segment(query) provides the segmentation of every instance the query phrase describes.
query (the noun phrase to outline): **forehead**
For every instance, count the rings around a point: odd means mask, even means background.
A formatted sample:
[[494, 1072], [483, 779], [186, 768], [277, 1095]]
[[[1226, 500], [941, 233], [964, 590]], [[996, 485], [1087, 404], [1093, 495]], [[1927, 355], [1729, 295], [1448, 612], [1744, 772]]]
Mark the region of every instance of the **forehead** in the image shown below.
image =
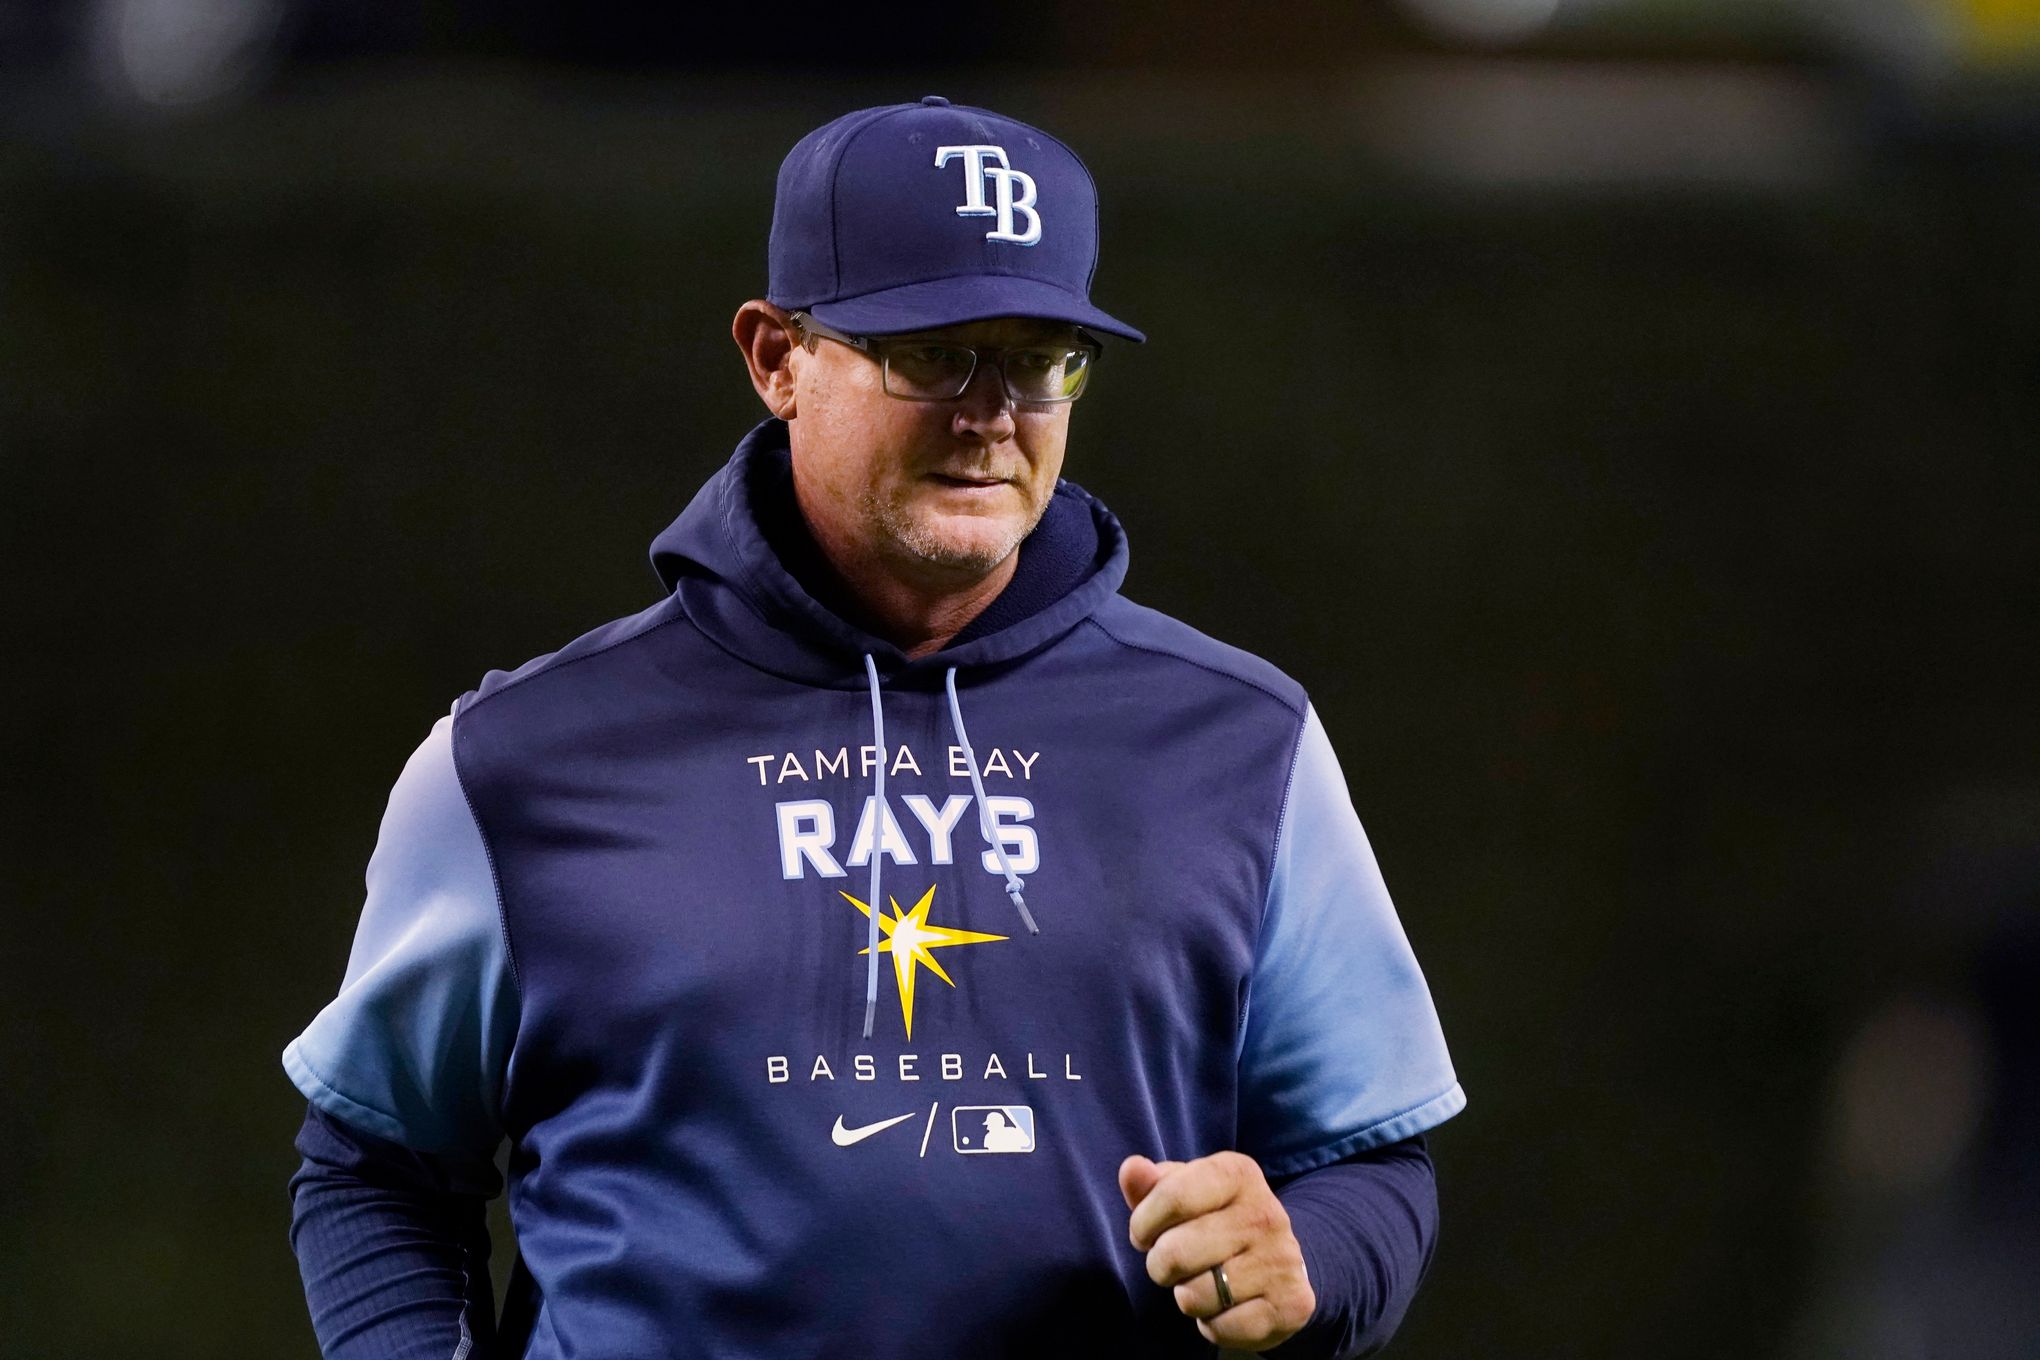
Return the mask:
[[933, 329], [907, 332], [881, 338], [939, 339], [965, 345], [996, 346], [1024, 345], [1044, 341], [1062, 341], [1077, 338], [1078, 328], [1070, 323], [1039, 318], [1014, 316], [994, 318]]

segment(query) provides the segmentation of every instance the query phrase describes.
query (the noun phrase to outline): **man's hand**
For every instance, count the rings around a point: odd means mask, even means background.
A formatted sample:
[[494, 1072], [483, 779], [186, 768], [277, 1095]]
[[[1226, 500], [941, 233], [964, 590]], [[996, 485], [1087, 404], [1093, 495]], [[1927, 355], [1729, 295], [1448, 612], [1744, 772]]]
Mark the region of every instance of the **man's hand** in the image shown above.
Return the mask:
[[[1313, 1314], [1316, 1300], [1289, 1217], [1256, 1161], [1236, 1151], [1223, 1151], [1188, 1162], [1154, 1162], [1143, 1156], [1129, 1156], [1118, 1169], [1119, 1186], [1131, 1212], [1129, 1234], [1133, 1247], [1145, 1252], [1149, 1276], [1159, 1285], [1172, 1287], [1179, 1310], [1194, 1318], [1203, 1337], [1226, 1348], [1258, 1352], [1277, 1346], [1300, 1330]], [[1223, 1265], [1234, 1306], [1222, 1312], [1212, 1266]]]

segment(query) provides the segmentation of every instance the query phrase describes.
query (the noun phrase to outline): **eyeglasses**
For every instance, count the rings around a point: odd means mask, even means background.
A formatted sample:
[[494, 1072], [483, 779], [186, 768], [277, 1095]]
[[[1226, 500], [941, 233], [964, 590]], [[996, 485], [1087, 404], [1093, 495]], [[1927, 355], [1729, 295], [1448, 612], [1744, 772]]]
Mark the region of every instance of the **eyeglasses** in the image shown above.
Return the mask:
[[1055, 404], [1073, 401], [1082, 394], [1101, 347], [1081, 330], [1076, 341], [1049, 342], [1007, 349], [968, 346], [926, 337], [857, 337], [832, 329], [800, 311], [790, 316], [806, 348], [808, 336], [830, 339], [865, 353], [880, 364], [883, 390], [892, 397], [917, 401], [951, 401], [965, 394], [981, 359], [996, 364], [1008, 396], [1017, 405]]

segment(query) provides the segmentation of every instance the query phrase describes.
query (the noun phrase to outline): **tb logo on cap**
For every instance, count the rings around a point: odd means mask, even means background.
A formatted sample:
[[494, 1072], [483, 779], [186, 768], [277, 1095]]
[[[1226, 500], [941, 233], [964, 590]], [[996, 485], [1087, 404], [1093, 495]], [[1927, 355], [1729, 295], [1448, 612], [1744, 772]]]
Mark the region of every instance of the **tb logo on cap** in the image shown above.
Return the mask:
[[[1041, 220], [1036, 208], [1036, 183], [1030, 175], [1011, 168], [1004, 148], [996, 145], [938, 146], [934, 164], [937, 169], [960, 157], [965, 163], [966, 201], [955, 209], [958, 216], [997, 216], [997, 229], [986, 233], [986, 238], [1030, 247], [1041, 239]], [[1015, 214], [1025, 214], [1028, 229], [1023, 233], [1015, 231]], [[993, 184], [993, 203], [986, 202], [986, 180]], [[1015, 182], [1021, 187], [1016, 196]]]

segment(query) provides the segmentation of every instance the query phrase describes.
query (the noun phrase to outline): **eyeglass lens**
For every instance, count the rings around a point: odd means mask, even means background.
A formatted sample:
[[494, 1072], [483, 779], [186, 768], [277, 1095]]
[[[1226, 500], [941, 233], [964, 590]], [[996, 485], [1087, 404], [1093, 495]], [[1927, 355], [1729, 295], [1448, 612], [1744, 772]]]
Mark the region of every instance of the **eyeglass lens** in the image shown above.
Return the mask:
[[[935, 344], [909, 344], [887, 349], [885, 356], [885, 382], [891, 395], [920, 400], [950, 400], [964, 393], [976, 365], [976, 355], [970, 348]], [[1060, 402], [1074, 399], [1083, 390], [1093, 353], [1084, 347], [1040, 346], [1002, 351], [1000, 358], [1007, 390], [1016, 402]]]

